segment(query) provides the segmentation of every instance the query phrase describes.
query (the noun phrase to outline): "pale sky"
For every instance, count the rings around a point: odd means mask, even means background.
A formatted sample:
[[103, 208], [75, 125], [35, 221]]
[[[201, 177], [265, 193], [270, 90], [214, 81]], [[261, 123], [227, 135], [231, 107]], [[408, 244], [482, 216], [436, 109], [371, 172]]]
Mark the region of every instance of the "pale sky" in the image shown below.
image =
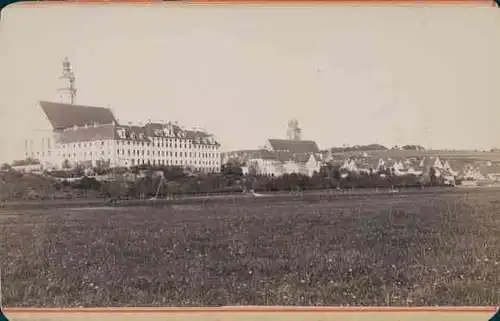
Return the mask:
[[106, 6], [37, 4], [37, 6], [11, 6], [3, 10], [0, 33], [0, 107], [4, 114], [0, 118], [0, 160], [8, 159], [22, 148], [21, 139], [14, 139], [30, 128], [35, 128], [40, 117], [37, 100], [59, 100], [58, 91], [63, 58], [68, 55], [76, 75], [77, 103], [98, 106], [110, 106], [120, 121], [175, 120], [188, 127], [197, 126], [214, 133], [226, 150], [258, 148], [269, 138], [285, 138], [287, 121], [293, 118], [298, 119], [304, 138], [314, 140], [323, 148], [348, 144], [421, 144], [429, 148], [489, 148], [500, 145], [500, 94], [496, 90], [500, 83], [500, 10], [488, 7], [450, 6], [419, 7], [411, 6], [380, 7], [328, 5], [303, 6], [188, 5], [170, 4], [145, 6], [111, 5]]

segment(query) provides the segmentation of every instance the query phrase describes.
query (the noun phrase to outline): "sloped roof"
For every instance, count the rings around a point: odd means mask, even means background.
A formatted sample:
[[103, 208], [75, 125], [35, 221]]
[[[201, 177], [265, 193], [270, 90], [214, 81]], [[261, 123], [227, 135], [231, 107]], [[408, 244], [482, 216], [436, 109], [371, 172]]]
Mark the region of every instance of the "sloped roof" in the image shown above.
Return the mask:
[[157, 130], [161, 130], [162, 132], [165, 126], [165, 125], [158, 123], [154, 123], [150, 122], [152, 123], [148, 123], [144, 126], [145, 132], [146, 132], [148, 136], [155, 136], [155, 131]]
[[499, 174], [500, 172], [500, 164], [493, 164], [490, 166], [485, 165], [479, 166], [479, 170], [482, 174], [486, 175], [493, 174]]
[[245, 163], [250, 159], [255, 159], [260, 157], [261, 150], [238, 150], [236, 151], [232, 151], [221, 153], [221, 156], [224, 161], [227, 157], [227, 162], [232, 162]]
[[[208, 133], [203, 131], [195, 130], [185, 130], [186, 138], [191, 139], [195, 145], [198, 141], [198, 140], [202, 143], [204, 143], [206, 139], [210, 138], [212, 136]], [[215, 143], [215, 144], [220, 145], [216, 140]]]
[[116, 134], [116, 128], [112, 123], [107, 125], [102, 125], [94, 127], [83, 128], [79, 128], [75, 130], [62, 131], [57, 134], [57, 141], [62, 144], [77, 142], [94, 141], [98, 140], [102, 140], [115, 139], [117, 135]]
[[464, 171], [468, 169], [472, 164], [472, 162], [467, 160], [447, 160], [453, 170], [458, 171]]
[[[116, 129], [125, 130], [125, 136], [126, 137], [122, 138], [118, 135], [114, 137], [118, 140], [133, 140], [140, 141], [149, 142], [149, 140], [146, 129], [145, 127], [137, 126], [120, 126]], [[136, 138], [133, 138], [132, 134], [134, 134]], [[142, 133], [142, 137], [141, 139], [141, 135]]]
[[398, 161], [399, 160], [391, 159], [387, 159], [385, 160], [384, 161], [384, 166], [386, 167], [390, 167], [395, 165]]
[[296, 154], [311, 153], [319, 153], [318, 145], [314, 141], [306, 140], [294, 141], [296, 140], [272, 139], [268, 139], [269, 143], [273, 150], [280, 151], [288, 151]]
[[250, 155], [249, 155], [248, 159], [276, 159], [276, 155], [272, 152], [269, 151], [265, 149], [261, 149], [254, 152]]
[[253, 152], [249, 159], [256, 159], [275, 160], [282, 163], [291, 161], [292, 162], [302, 163], [306, 163], [309, 161], [311, 154], [318, 161], [319, 161], [318, 157], [312, 153], [308, 153], [294, 154], [290, 152], [286, 151], [270, 151], [264, 149]]
[[[436, 159], [440, 156], [428, 156], [421, 159], [421, 163], [423, 161], [424, 166], [426, 167], [430, 166], [434, 166]], [[444, 162], [440, 157], [439, 159], [442, 165]], [[419, 161], [418, 163], [420, 163]]]
[[314, 157], [315, 161], [319, 162], [320, 160], [318, 156], [316, 154], [312, 153], [305, 153], [301, 154], [292, 154], [290, 160], [291, 160], [298, 163], [307, 163], [312, 155]]
[[41, 101], [39, 103], [41, 107], [54, 129], [63, 129], [75, 126], [82, 127], [86, 125], [97, 124], [109, 124], [116, 123], [116, 119], [110, 109], [102, 107], [98, 107], [79, 105], [74, 105], [55, 102]]
[[206, 138], [211, 136], [207, 133], [202, 131], [194, 130], [186, 130], [186, 137], [190, 139], [201, 138]]

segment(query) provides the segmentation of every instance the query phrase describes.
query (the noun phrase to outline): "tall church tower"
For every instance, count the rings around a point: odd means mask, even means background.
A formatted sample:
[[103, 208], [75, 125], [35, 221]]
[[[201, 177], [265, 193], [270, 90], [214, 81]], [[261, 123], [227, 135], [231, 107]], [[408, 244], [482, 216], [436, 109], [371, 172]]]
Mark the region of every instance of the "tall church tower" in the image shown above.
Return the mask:
[[76, 96], [75, 79], [74, 73], [72, 71], [70, 63], [68, 57], [65, 57], [63, 61], [63, 66], [62, 75], [58, 78], [62, 81], [62, 86], [59, 90], [60, 95], [60, 99], [62, 103], [71, 104], [75, 104], [76, 100]]
[[295, 119], [293, 119], [288, 122], [287, 137], [288, 140], [300, 141], [301, 139], [301, 128], [300, 128], [297, 120]]

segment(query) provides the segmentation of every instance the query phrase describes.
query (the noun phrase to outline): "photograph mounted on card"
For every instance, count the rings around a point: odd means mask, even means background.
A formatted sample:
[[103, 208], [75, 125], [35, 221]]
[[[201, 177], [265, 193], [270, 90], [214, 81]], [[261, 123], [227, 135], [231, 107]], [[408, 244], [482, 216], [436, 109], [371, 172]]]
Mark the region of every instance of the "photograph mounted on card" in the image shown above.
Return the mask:
[[[329, 4], [191, 5], [187, 4], [129, 5], [71, 5], [38, 3], [34, 5], [11, 5], [2, 11], [0, 75], [2, 82], [0, 129], [0, 259], [2, 311], [9, 320], [108, 318], [214, 318], [304, 318], [362, 320], [379, 316], [385, 320], [411, 320], [442, 317], [487, 320], [495, 313], [500, 285], [500, 241], [498, 237], [500, 202], [500, 96], [495, 88], [500, 80], [500, 20], [493, 6], [452, 5], [400, 6]], [[92, 308], [156, 307], [160, 310], [111, 312]], [[165, 308], [212, 308], [220, 310], [161, 310]], [[335, 307], [325, 312], [311, 307]]]

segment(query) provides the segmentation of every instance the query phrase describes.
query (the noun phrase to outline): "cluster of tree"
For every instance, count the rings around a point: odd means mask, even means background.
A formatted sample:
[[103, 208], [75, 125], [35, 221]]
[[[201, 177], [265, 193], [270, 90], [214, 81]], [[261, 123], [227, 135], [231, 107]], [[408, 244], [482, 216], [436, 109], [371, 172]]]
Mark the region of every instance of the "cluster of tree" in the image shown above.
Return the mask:
[[425, 148], [423, 146], [419, 145], [405, 145], [401, 147], [402, 150], [415, 151], [425, 151]]
[[325, 166], [311, 177], [299, 174], [287, 174], [278, 177], [262, 175], [244, 175], [240, 166], [225, 164], [220, 173], [204, 173], [194, 174], [182, 168], [173, 166], [157, 167], [142, 166], [131, 168], [130, 172], [134, 174], [142, 174], [134, 181], [116, 180], [100, 182], [91, 177], [87, 177], [72, 183], [64, 183], [75, 189], [99, 191], [101, 195], [109, 197], [126, 197], [139, 198], [156, 196], [160, 197], [204, 193], [236, 193], [248, 190], [253, 190], [257, 192], [274, 192], [281, 191], [360, 188], [375, 188], [435, 186], [444, 184], [441, 178], [437, 177], [432, 169], [427, 175], [419, 176], [410, 175], [398, 176], [393, 175], [388, 171], [380, 175], [381, 173], [344, 173], [336, 166]]
[[5, 171], [9, 170], [13, 167], [7, 163], [3, 163], [0, 167], [0, 170]]
[[15, 166], [23, 166], [34, 165], [38, 165], [41, 163], [37, 160], [32, 158], [28, 158], [21, 160], [17, 160], [13, 161], [12, 165]]

